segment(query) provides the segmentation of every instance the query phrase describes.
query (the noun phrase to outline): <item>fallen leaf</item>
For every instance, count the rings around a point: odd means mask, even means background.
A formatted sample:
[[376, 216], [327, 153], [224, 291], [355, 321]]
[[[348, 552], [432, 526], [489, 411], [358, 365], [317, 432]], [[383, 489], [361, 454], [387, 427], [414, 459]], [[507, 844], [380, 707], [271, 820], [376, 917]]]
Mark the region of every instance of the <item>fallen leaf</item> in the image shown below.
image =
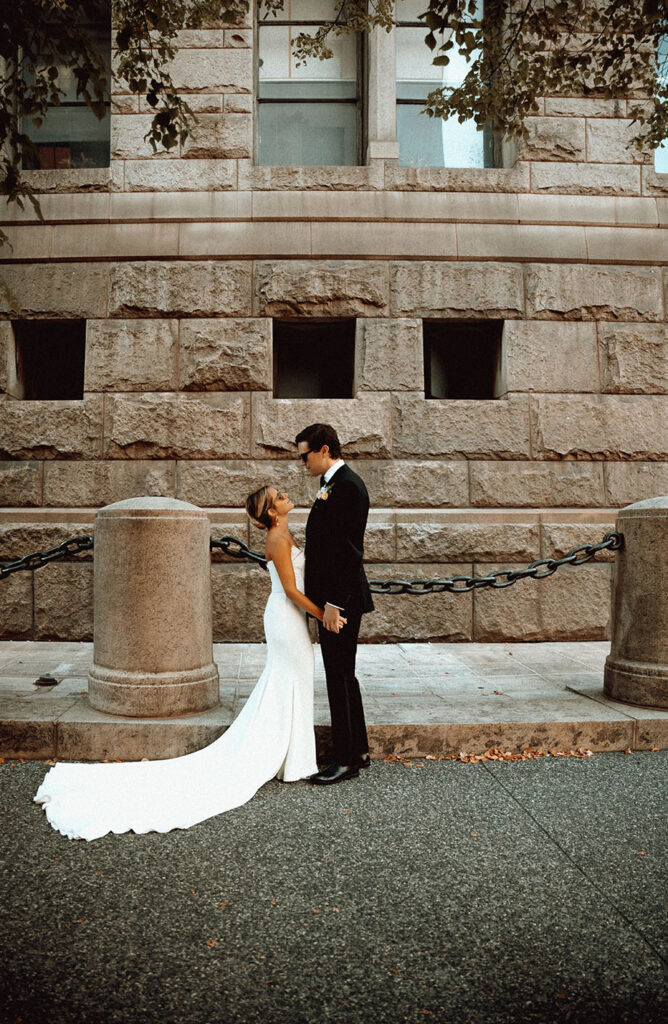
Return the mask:
[[632, 751], [630, 747], [625, 749], [624, 753], [627, 754], [627, 755], [632, 753]]
[[320, 909], [312, 909], [312, 913], [315, 915], [319, 915], [321, 913]]
[[220, 902], [219, 905], [222, 908], [224, 908], [228, 905], [224, 902]]
[[271, 906], [273, 906], [277, 905], [277, 901], [275, 900], [271, 900], [270, 903]]
[[645, 855], [645, 851], [641, 851], [636, 851], [636, 855]]
[[483, 691], [481, 695], [484, 696], [488, 696], [490, 695], [489, 692]]
[[503, 691], [499, 691], [495, 690], [494, 693], [496, 695], [504, 695], [504, 693]]
[[217, 940], [207, 940], [206, 942], [207, 946], [212, 947], [216, 946], [217, 944]]
[[478, 835], [478, 833], [472, 832], [469, 834], [474, 837], [477, 837]]
[[658, 747], [653, 747], [651, 748], [650, 748], [652, 752], [656, 752], [660, 750], [660, 748]]

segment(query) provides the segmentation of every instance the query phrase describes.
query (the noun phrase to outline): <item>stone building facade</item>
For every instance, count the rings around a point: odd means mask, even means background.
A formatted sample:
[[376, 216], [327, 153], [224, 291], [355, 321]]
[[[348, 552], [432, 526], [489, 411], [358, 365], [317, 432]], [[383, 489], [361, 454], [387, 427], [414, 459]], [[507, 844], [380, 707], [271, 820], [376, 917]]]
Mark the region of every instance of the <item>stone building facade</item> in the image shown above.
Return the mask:
[[[261, 548], [262, 536], [249, 528], [242, 510], [246, 495], [265, 481], [286, 488], [302, 511], [293, 513], [298, 540], [316, 487], [294, 458], [294, 434], [313, 420], [334, 423], [348, 458], [367, 483], [372, 501], [366, 556], [369, 577], [437, 577], [517, 565], [601, 538], [622, 505], [668, 491], [668, 346], [667, 341], [668, 175], [655, 172], [652, 155], [626, 148], [631, 131], [628, 100], [546, 97], [519, 152], [499, 146], [497, 167], [401, 166], [388, 75], [393, 75], [394, 40], [383, 32], [368, 40], [364, 151], [359, 166], [260, 166], [257, 159], [257, 32], [251, 16], [244, 25], [183, 32], [172, 74], [200, 120], [189, 140], [173, 152], [154, 154], [144, 139], [152, 114], [142, 99], [118, 90], [112, 97], [110, 167], [31, 170], [25, 174], [41, 194], [42, 223], [29, 208], [5, 207], [1, 221], [12, 245], [0, 251], [0, 561], [91, 530], [97, 506], [140, 494], [176, 496], [210, 510], [213, 535], [232, 534]], [[604, 639], [609, 630], [611, 558], [505, 590], [414, 598], [381, 596], [363, 628], [367, 641]], [[92, 558], [82, 555], [7, 579], [0, 587], [0, 630], [3, 638], [87, 640], [92, 638]], [[335, 332], [328, 359], [352, 360], [347, 397], [278, 397], [277, 324], [290, 329], [318, 325]], [[215, 557], [212, 566], [215, 640], [260, 640], [267, 577], [260, 569]], [[34, 331], [66, 354], [70, 331], [85, 347], [82, 393], [71, 399], [31, 398], [20, 341]], [[429, 397], [441, 368], [438, 337], [466, 352], [477, 329], [491, 354], [491, 391], [481, 397]]]

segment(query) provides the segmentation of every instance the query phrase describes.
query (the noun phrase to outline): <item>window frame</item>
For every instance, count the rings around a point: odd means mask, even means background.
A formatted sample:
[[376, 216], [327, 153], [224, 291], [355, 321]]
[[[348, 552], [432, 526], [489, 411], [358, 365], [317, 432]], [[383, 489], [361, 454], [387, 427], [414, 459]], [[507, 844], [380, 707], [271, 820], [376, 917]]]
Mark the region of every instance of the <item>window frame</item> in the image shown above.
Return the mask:
[[[460, 168], [456, 165], [436, 165], [435, 169], [444, 170], [469, 169], [492, 169], [500, 166], [497, 159], [498, 147], [495, 135], [493, 121], [489, 120], [482, 128], [483, 160], [482, 168]], [[402, 28], [420, 28], [426, 31], [426, 23], [416, 20], [402, 20], [396, 19], [393, 30], [395, 37], [395, 48], [399, 45], [399, 33]], [[399, 98], [397, 90], [398, 80], [398, 75], [395, 68], [394, 84], [395, 105], [398, 111], [400, 105], [425, 107], [425, 99]], [[396, 117], [397, 128], [396, 135], [399, 143], [398, 121]], [[415, 165], [403, 165], [398, 166], [410, 167]], [[395, 16], [397, 11], [397, 7], [395, 2]], [[437, 88], [436, 83], [433, 88]]]
[[356, 149], [357, 163], [352, 165], [347, 164], [333, 165], [288, 165], [307, 168], [318, 166], [365, 166], [367, 122], [367, 78], [368, 60], [367, 33], [354, 33], [356, 52], [356, 94], [354, 99], [350, 98], [340, 99], [334, 98], [298, 99], [292, 100], [281, 98], [268, 97], [260, 98], [260, 32], [264, 23], [268, 27], [281, 27], [318, 28], [324, 21], [299, 19], [275, 18], [261, 20], [258, 16], [255, 20], [254, 39], [254, 98], [254, 119], [255, 125], [253, 145], [253, 166], [258, 167], [273, 167], [286, 165], [264, 164], [259, 162], [260, 107], [265, 104], [280, 103], [338, 104], [356, 105]]
[[[111, 100], [113, 71], [112, 70], [112, 54], [113, 48], [111, 7], [105, 20], [86, 22], [81, 27], [93, 31], [91, 35], [98, 30], [101, 37], [104, 33], [102, 26], [106, 27], [108, 39], [109, 77], [109, 91], [104, 101], [106, 109], [105, 119], [98, 119], [84, 100], [64, 100], [57, 104], [48, 104], [45, 116], [46, 120], [50, 111], [65, 109], [86, 109], [91, 117], [99, 124], [107, 123], [107, 164], [73, 166], [71, 162], [68, 166], [56, 166], [46, 167], [28, 165], [25, 154], [22, 161], [22, 171], [49, 171], [96, 170], [111, 168]], [[31, 120], [30, 115], [17, 115], [20, 131], [29, 137], [36, 151], [35, 158], [39, 159], [39, 145], [55, 149], [68, 145], [71, 151], [73, 143], [71, 139], [59, 143], [46, 141], [41, 144], [34, 139], [31, 132], [37, 130], [23, 122]], [[41, 54], [39, 60], [46, 59]]]

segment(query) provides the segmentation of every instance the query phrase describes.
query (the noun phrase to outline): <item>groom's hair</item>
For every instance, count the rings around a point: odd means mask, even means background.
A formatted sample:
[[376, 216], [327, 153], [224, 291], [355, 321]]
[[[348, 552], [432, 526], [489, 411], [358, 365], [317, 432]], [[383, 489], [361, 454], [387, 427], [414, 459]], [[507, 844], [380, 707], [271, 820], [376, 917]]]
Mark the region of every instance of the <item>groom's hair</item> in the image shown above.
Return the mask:
[[327, 424], [315, 423], [303, 429], [295, 438], [295, 444], [302, 442], [307, 442], [311, 451], [320, 451], [324, 445], [328, 445], [331, 458], [337, 459], [341, 457], [341, 447], [336, 430], [332, 426]]

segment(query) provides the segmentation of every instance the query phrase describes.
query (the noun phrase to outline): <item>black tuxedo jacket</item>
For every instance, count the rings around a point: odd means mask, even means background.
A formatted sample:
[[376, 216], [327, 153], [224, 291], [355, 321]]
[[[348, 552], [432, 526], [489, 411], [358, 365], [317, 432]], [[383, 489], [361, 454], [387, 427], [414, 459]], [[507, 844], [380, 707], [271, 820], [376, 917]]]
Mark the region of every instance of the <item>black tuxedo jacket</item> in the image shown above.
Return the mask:
[[316, 499], [307, 521], [305, 544], [305, 591], [310, 600], [322, 607], [328, 602], [341, 608], [351, 615], [372, 611], [374, 607], [363, 565], [364, 537], [369, 507], [369, 498], [365, 484], [359, 476], [345, 464], [337, 470], [327, 485], [329, 494], [326, 499]]

